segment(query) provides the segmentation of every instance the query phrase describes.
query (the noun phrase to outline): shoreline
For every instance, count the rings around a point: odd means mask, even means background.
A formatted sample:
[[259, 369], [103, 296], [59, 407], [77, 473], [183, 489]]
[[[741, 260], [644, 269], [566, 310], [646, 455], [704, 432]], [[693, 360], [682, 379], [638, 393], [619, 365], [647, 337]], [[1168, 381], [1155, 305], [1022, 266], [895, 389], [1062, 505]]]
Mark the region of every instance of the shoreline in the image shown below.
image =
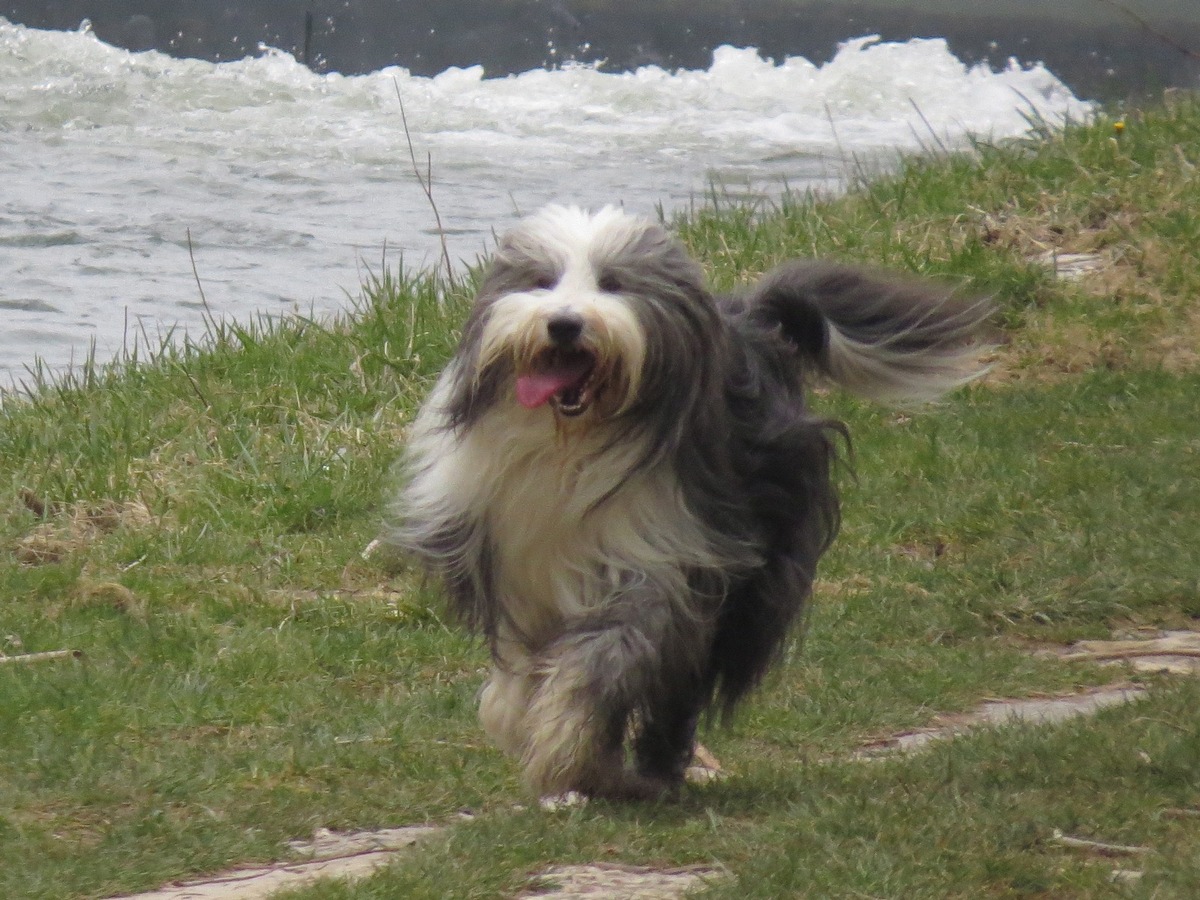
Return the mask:
[[[706, 727], [702, 738], [725, 774], [668, 803], [544, 809], [521, 794], [516, 767], [487, 742], [475, 718], [488, 652], [450, 619], [439, 591], [400, 561], [361, 554], [377, 533], [409, 420], [450, 352], [472, 288], [423, 273], [368, 275], [353, 315], [327, 325], [306, 320], [215, 325], [204, 346], [169, 348], [153, 361], [77, 373], [0, 408], [0, 654], [0, 760], [0, 895], [13, 900], [125, 896], [285, 859], [318, 828], [353, 835], [409, 825], [455, 823], [360, 883], [311, 885], [302, 896], [441, 898], [522, 896], [539, 879], [592, 871], [729, 873], [709, 886], [712, 897], [1045, 895], [1087, 897], [1111, 892], [1118, 851], [1123, 890], [1182, 898], [1200, 882], [1200, 725], [1194, 661], [1200, 620], [1200, 515], [1195, 406], [1200, 390], [1200, 100], [1192, 94], [998, 146], [910, 160], [886, 178], [861, 181], [836, 200], [796, 197], [776, 207], [704, 206], [672, 223], [721, 290], [796, 254], [860, 261], [946, 280], [994, 297], [1006, 341], [988, 378], [927, 409], [898, 411], [826, 392], [813, 398], [819, 412], [848, 422], [855, 444], [855, 478], [841, 478], [843, 529], [821, 566], [806, 633], [730, 728]], [[1075, 254], [1092, 261], [1071, 276], [1055, 263]], [[921, 740], [920, 752], [879, 752]], [[1090, 702], [1095, 715], [1058, 716]]]

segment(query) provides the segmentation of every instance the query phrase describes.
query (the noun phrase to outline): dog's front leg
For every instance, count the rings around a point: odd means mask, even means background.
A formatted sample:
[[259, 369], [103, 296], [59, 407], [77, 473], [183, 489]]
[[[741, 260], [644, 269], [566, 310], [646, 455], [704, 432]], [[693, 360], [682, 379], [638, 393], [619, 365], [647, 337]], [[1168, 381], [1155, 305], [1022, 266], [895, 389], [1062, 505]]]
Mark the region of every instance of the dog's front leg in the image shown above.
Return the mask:
[[644, 588], [611, 600], [604, 608], [578, 622], [540, 654], [538, 666], [540, 680], [527, 713], [528, 741], [523, 760], [526, 781], [541, 796], [574, 791], [592, 796], [641, 799], [659, 796], [677, 784], [675, 779], [631, 771], [625, 767], [623, 744], [628, 720], [634, 712], [644, 718], [665, 707], [684, 685], [692, 685], [699, 677], [699, 661], [694, 648], [704, 645], [704, 637], [695, 633], [697, 623], [689, 617], [682, 621], [678, 608], [664, 595]]

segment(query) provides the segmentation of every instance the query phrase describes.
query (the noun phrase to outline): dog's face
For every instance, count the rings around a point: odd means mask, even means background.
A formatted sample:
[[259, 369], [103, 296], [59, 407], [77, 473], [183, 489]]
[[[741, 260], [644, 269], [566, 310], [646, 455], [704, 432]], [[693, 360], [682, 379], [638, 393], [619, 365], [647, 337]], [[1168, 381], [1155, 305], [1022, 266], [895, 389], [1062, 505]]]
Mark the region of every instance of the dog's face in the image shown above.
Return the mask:
[[702, 273], [680, 244], [657, 225], [608, 207], [593, 215], [573, 208], [551, 207], [523, 222], [502, 238], [466, 326], [460, 353], [462, 383], [453, 404], [453, 414], [460, 424], [491, 405], [509, 403], [528, 410], [547, 410], [560, 427], [598, 423], [670, 401], [689, 377], [719, 326], [715, 305], [704, 286]]
[[538, 217], [504, 239], [492, 270], [481, 291], [479, 303], [486, 311], [476, 363], [478, 373], [496, 366], [513, 371], [516, 402], [529, 410], [547, 404], [558, 417], [577, 418], [595, 410], [597, 415], [612, 414], [627, 407], [637, 390], [647, 354], [644, 336], [618, 276], [609, 266], [639, 235], [634, 223], [622, 217], [605, 217], [600, 221], [557, 210]]

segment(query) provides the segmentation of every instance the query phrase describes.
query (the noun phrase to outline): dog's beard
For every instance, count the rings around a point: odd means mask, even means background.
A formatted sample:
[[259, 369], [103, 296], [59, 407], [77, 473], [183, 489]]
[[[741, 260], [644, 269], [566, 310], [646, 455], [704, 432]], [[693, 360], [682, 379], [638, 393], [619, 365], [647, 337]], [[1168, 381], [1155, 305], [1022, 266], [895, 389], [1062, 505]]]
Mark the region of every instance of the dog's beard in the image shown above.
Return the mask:
[[620, 415], [634, 403], [645, 361], [646, 342], [637, 317], [623, 296], [592, 289], [568, 290], [560, 288], [513, 293], [500, 298], [492, 304], [482, 335], [474, 376], [480, 380], [488, 370], [499, 369], [512, 381], [507, 395], [499, 401], [518, 404], [529, 411], [547, 407], [559, 422], [593, 423]]

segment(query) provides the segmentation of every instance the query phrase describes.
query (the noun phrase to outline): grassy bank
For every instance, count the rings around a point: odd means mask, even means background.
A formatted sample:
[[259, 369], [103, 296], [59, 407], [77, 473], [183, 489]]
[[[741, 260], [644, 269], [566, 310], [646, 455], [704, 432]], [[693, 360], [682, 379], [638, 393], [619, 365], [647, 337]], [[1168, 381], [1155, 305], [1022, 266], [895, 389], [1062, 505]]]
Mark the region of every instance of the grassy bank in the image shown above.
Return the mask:
[[[845, 530], [825, 562], [807, 640], [732, 728], [704, 737], [731, 775], [664, 807], [594, 804], [562, 813], [523, 808], [514, 767], [488, 745], [474, 721], [474, 698], [487, 656], [447, 623], [436, 592], [360, 552], [376, 534], [389, 475], [408, 420], [452, 346], [470, 287], [382, 273], [365, 285], [356, 313], [342, 322], [214, 327], [207, 340], [109, 371], [88, 371], [7, 401], [0, 416], [0, 653], [81, 650], [82, 657], [0, 665], [0, 889], [5, 898], [101, 897], [284, 854], [284, 842], [323, 827], [345, 830], [451, 820], [464, 807], [477, 813], [420, 853], [359, 885], [320, 885], [296, 897], [485, 897], [517, 894], [546, 865], [578, 861], [719, 865], [735, 876], [712, 888], [717, 897], [1193, 896], [1200, 876], [1200, 690], [1195, 681], [1137, 675], [1032, 651], [1145, 628], [1195, 628], [1200, 617], [1200, 177], [1200, 106], [1186, 100], [1125, 119], [1037, 134], [1024, 143], [913, 163], [829, 203], [797, 198], [767, 210], [710, 204], [676, 225], [723, 287], [794, 255], [840, 256], [945, 277], [996, 295], [1008, 339], [988, 380], [927, 411], [898, 413], [831, 394], [818, 401], [855, 434], [858, 479], [845, 481]], [[863, 745], [994, 698], [1059, 693], [1128, 678], [1146, 683], [1147, 699], [1063, 726], [978, 732], [913, 756], [866, 763], [851, 757]], [[1148, 849], [1130, 862], [1082, 853], [1056, 842], [1055, 832]], [[1077, 281], [1053, 273], [1073, 253], [1091, 268]], [[1143, 874], [1114, 884], [1116, 866]]]

